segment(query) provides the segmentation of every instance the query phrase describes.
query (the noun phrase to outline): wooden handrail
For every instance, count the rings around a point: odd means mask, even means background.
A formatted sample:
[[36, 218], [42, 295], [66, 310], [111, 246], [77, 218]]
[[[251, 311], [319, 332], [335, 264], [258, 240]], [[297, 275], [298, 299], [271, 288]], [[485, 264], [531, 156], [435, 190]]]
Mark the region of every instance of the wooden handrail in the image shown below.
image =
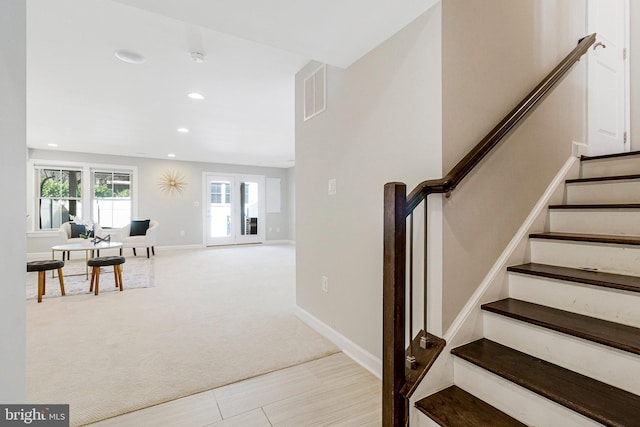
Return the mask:
[[[496, 126], [458, 163], [443, 178], [423, 181], [407, 197], [405, 184], [396, 182], [385, 184], [384, 207], [384, 264], [383, 287], [383, 368], [382, 419], [384, 427], [404, 427], [408, 425], [409, 412], [408, 399], [420, 380], [429, 369], [444, 347], [444, 340], [428, 334], [426, 310], [423, 314], [424, 328], [415, 339], [411, 336], [409, 347], [405, 355], [406, 325], [406, 278], [412, 278], [412, 274], [406, 275], [407, 261], [407, 219], [421, 202], [425, 201], [425, 225], [424, 229], [425, 257], [427, 252], [427, 195], [437, 193], [449, 194], [492, 150], [545, 96], [567, 73], [595, 42], [596, 33], [579, 40], [577, 47], [552, 71]], [[416, 363], [413, 348], [424, 348], [427, 352], [426, 357]], [[428, 295], [427, 259], [423, 265], [424, 295]], [[413, 237], [408, 240], [413, 246]], [[414, 257], [411, 249], [408, 256]], [[414, 332], [409, 329], [409, 336]]]
[[486, 156], [544, 97], [566, 74], [572, 67], [587, 51], [595, 43], [596, 35], [595, 33], [581, 39], [575, 49], [555, 68], [497, 125], [460, 161], [441, 179], [424, 181], [420, 184], [408, 195], [407, 204], [407, 214], [411, 213], [420, 202], [429, 194], [442, 193], [451, 193], [457, 186]]

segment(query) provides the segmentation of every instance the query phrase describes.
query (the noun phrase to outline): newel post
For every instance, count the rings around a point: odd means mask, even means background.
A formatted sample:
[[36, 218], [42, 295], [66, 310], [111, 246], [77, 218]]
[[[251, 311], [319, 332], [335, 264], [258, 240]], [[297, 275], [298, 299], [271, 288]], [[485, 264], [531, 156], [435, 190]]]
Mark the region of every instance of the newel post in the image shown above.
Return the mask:
[[406, 217], [406, 185], [402, 183], [387, 183], [384, 189], [384, 261], [383, 284], [383, 366], [382, 419], [384, 427], [403, 427], [407, 425], [408, 417], [408, 401], [401, 395], [400, 391], [405, 382], [405, 315]]

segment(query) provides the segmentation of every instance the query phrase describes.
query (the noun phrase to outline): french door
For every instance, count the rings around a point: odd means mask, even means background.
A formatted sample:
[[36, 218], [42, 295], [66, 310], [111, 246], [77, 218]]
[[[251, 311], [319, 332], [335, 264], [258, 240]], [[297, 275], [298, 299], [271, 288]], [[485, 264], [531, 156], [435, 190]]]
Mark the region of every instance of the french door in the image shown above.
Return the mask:
[[205, 228], [205, 242], [207, 246], [264, 242], [265, 206], [265, 177], [255, 175], [205, 174]]

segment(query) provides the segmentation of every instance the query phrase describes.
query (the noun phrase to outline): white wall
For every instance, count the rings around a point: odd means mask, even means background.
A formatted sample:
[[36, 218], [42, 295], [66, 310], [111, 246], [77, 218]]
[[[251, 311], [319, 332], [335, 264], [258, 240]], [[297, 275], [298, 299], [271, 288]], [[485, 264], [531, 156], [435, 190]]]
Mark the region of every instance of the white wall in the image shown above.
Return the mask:
[[[288, 169], [202, 163], [132, 157], [100, 155], [95, 154], [62, 152], [53, 150], [29, 150], [29, 157], [33, 160], [71, 161], [86, 164], [103, 164], [136, 166], [138, 171], [138, 217], [156, 219], [161, 223], [158, 232], [158, 246], [186, 246], [203, 244], [203, 172], [216, 172], [234, 174], [264, 175], [268, 178], [279, 178], [281, 182], [281, 213], [268, 213], [266, 217], [266, 240], [289, 240], [291, 221], [289, 214], [289, 206], [292, 196], [288, 194]], [[173, 195], [163, 193], [158, 186], [159, 178], [168, 171], [175, 171], [185, 177], [187, 185], [183, 194]], [[28, 252], [47, 252], [55, 242], [55, 238], [35, 237], [33, 232], [28, 239]]]
[[296, 233], [295, 210], [295, 167], [287, 169], [287, 181], [288, 185], [287, 192], [289, 199], [288, 207], [289, 223], [289, 232], [288, 239], [292, 241], [296, 241]]
[[630, 0], [630, 62], [631, 110], [631, 150], [640, 151], [640, 3], [636, 0]]
[[0, 212], [0, 222], [5, 225], [3, 232], [3, 242], [0, 246], [0, 268], [2, 272], [2, 294], [0, 301], [0, 402], [7, 404], [14, 403], [26, 403], [25, 386], [25, 298], [24, 288], [26, 270], [25, 231], [26, 233], [25, 210], [26, 199], [23, 186], [19, 184], [25, 177], [26, 127], [26, 19], [25, 2], [16, 0], [0, 0], [0, 144], [2, 151], [0, 158], [0, 176], [4, 184], [2, 192], [3, 208]]
[[[346, 70], [327, 66], [327, 110], [306, 122], [302, 121], [303, 79], [319, 65], [312, 62], [296, 75], [296, 207], [297, 283], [297, 305], [375, 357], [381, 358], [382, 312], [383, 193], [384, 184], [391, 181], [405, 181], [411, 190], [419, 181], [441, 176], [441, 105], [440, 6], [437, 5]], [[337, 179], [337, 195], [328, 196], [328, 179]], [[329, 292], [321, 291], [321, 276], [328, 276]]]
[[[443, 169], [448, 171], [572, 50], [585, 34], [586, 4], [585, 0], [486, 0], [481, 2], [470, 0], [443, 0]], [[443, 204], [444, 224], [443, 323], [445, 331], [483, 279], [520, 226], [553, 177], [571, 154], [571, 141], [585, 141], [585, 63], [583, 59], [542, 103], [453, 193]]]

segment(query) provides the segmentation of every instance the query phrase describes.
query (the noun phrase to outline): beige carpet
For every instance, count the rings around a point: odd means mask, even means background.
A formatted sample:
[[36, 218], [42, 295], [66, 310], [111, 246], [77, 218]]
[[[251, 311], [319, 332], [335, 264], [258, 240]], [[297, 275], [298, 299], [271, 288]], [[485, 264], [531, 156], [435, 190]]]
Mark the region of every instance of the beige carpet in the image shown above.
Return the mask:
[[166, 252], [158, 251], [155, 260], [155, 287], [104, 293], [97, 296], [86, 294], [47, 299], [39, 305], [33, 300], [27, 301], [27, 394], [30, 403], [69, 403], [71, 407], [71, 425], [81, 425], [188, 395], [331, 354], [339, 350], [294, 316], [295, 286], [294, 247], [283, 246], [255, 246]]

